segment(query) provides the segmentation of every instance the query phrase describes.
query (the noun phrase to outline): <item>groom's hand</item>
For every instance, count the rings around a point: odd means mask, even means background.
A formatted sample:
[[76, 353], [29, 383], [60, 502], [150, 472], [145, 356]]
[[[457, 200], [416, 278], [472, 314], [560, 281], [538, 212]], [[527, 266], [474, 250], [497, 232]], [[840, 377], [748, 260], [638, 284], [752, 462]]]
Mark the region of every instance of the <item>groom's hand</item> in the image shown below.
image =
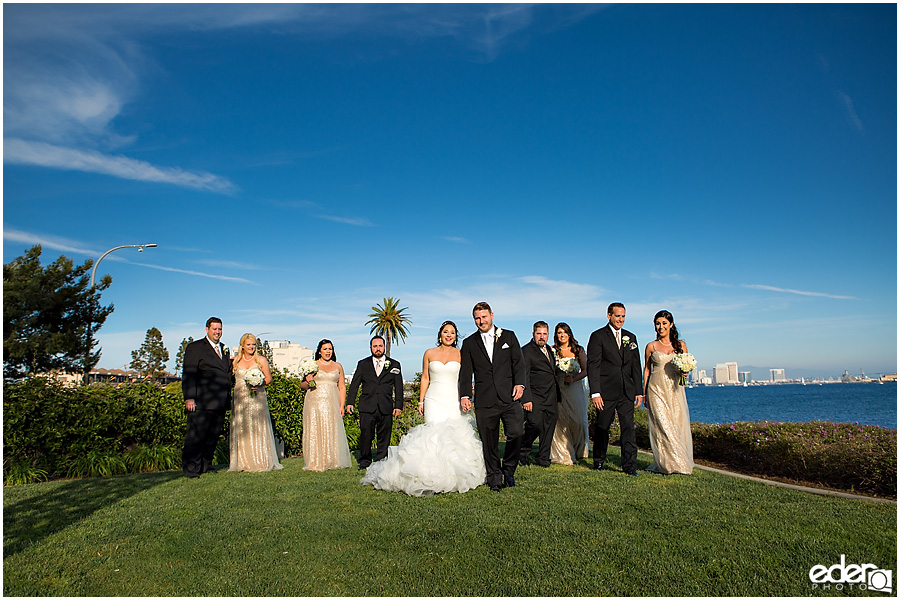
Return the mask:
[[637, 395], [635, 399], [635, 407], [638, 408], [642, 406], [644, 401], [644, 397], [640, 395]]
[[346, 412], [349, 414], [353, 414], [354, 410], [354, 405], [350, 404], [346, 405]]
[[471, 403], [469, 399], [469, 398], [464, 397], [463, 399], [462, 397], [460, 402], [463, 412], [468, 412], [471, 408]]
[[597, 410], [603, 410], [604, 404], [602, 397], [599, 395], [592, 397], [592, 402], [594, 406]]
[[517, 401], [523, 397], [524, 391], [524, 385], [516, 385], [513, 389], [513, 401]]
[[398, 417], [402, 414], [402, 410], [401, 409], [397, 409], [395, 408], [392, 413], [393, 417]]
[[196, 405], [195, 400], [191, 399], [189, 399], [185, 401], [185, 408], [187, 412], [194, 412], [196, 409]]
[[528, 402], [523, 404], [523, 409], [526, 411], [532, 412], [533, 406], [532, 402]]

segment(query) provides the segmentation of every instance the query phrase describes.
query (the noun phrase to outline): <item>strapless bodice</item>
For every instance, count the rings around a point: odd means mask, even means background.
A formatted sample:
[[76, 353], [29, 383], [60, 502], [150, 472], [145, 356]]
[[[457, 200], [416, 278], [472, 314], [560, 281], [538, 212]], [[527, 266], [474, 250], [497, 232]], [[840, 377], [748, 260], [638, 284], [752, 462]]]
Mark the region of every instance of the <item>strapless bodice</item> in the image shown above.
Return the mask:
[[320, 370], [314, 377], [314, 381], [315, 381], [317, 385], [330, 384], [336, 385], [338, 383], [340, 376], [340, 369], [335, 369], [334, 371], [328, 372]]
[[455, 387], [458, 382], [458, 377], [461, 364], [457, 361], [451, 361], [445, 364], [434, 360], [429, 362], [428, 368], [429, 372], [430, 385], [439, 384], [448, 384]]

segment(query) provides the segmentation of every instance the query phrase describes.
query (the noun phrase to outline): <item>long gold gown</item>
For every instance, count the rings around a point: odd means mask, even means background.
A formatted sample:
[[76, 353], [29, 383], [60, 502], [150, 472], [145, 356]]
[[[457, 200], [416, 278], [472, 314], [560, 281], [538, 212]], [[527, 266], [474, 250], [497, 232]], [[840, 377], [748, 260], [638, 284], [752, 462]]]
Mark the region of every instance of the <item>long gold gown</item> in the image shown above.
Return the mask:
[[250, 471], [255, 472], [275, 470], [283, 468], [278, 459], [265, 388], [261, 387], [254, 392], [245, 382], [244, 377], [253, 367], [248, 369], [238, 366], [235, 370], [235, 382], [229, 438], [230, 444], [230, 462], [229, 471]]
[[676, 473], [691, 474], [694, 466], [690, 420], [684, 387], [677, 384], [681, 373], [672, 363], [674, 353], [669, 354], [653, 351], [651, 355], [651, 373], [649, 378], [646, 401], [648, 413], [649, 436], [655, 463], [646, 470], [667, 474]]
[[340, 413], [340, 402], [338, 385], [340, 370], [329, 372], [319, 371], [315, 376], [316, 387], [306, 393], [303, 409], [302, 445], [305, 470], [322, 471], [330, 469], [349, 468], [351, 464], [351, 456], [342, 417]]

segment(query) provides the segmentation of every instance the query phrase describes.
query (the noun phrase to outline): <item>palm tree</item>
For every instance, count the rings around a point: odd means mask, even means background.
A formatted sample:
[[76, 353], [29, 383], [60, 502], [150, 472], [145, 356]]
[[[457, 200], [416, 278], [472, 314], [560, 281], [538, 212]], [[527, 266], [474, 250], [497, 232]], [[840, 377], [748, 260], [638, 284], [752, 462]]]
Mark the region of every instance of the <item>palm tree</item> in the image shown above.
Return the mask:
[[369, 314], [370, 320], [364, 324], [372, 326], [370, 333], [385, 337], [385, 355], [390, 358], [391, 341], [396, 340], [403, 341], [409, 333], [405, 324], [411, 324], [411, 320], [402, 313], [409, 308], [398, 308], [399, 301], [392, 298], [384, 298], [383, 306], [377, 304], [372, 307], [373, 313]]

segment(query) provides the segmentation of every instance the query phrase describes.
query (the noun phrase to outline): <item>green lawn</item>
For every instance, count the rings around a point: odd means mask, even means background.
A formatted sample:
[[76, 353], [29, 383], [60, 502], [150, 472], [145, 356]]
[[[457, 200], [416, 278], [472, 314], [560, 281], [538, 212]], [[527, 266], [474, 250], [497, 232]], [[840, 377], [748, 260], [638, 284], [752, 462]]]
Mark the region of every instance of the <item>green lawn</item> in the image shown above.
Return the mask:
[[[807, 576], [811, 566], [836, 564], [845, 553], [847, 563], [869, 563], [894, 570], [897, 557], [897, 505], [825, 497], [765, 485], [698, 470], [691, 477], [643, 474], [635, 480], [616, 470], [596, 473], [585, 466], [518, 469], [517, 487], [493, 494], [483, 486], [468, 493], [416, 498], [360, 486], [357, 469], [315, 473], [302, 471], [302, 458], [286, 459], [283, 471], [259, 474], [221, 472], [192, 481], [172, 472], [32, 484], [4, 489], [4, 552], [3, 591], [5, 595], [174, 596], [390, 596], [394, 595], [533, 596], [734, 596], [858, 595], [866, 592], [813, 590]], [[613, 466], [618, 464], [618, 448], [609, 448]], [[639, 467], [645, 467], [650, 457], [639, 455]]]

